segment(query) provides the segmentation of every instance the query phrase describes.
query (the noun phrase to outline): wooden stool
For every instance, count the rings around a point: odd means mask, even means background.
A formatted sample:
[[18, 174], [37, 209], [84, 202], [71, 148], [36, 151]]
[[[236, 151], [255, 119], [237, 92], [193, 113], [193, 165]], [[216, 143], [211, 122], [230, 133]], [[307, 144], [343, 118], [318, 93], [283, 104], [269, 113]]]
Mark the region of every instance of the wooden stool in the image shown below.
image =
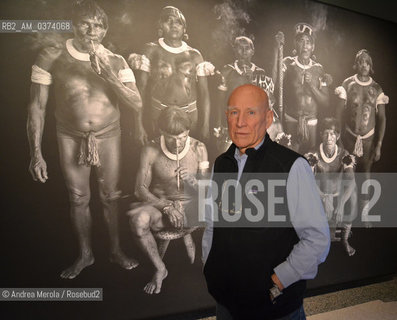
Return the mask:
[[191, 235], [192, 232], [199, 228], [198, 226], [192, 227], [178, 230], [176, 229], [170, 229], [162, 230], [158, 232], [154, 233], [154, 237], [158, 240], [158, 248], [160, 257], [163, 259], [164, 256], [170, 242], [172, 240], [183, 238], [189, 259], [193, 265], [195, 258], [195, 244]]

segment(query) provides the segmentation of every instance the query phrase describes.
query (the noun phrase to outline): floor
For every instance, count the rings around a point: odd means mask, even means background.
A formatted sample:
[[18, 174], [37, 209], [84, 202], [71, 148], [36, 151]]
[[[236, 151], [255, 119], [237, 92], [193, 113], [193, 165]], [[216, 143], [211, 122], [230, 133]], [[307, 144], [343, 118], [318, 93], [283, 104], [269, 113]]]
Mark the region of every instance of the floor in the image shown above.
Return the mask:
[[307, 317], [308, 316], [334, 310], [361, 304], [372, 301], [379, 300], [385, 302], [397, 301], [397, 275], [392, 280], [355, 288], [343, 290], [321, 295], [307, 298], [304, 301], [304, 306]]
[[[347, 320], [353, 320], [357, 319], [364, 320], [376, 320], [380, 319], [387, 320], [397, 320], [397, 275], [395, 275], [392, 280], [382, 282], [364, 286], [329, 293], [306, 298], [304, 301], [304, 307], [308, 320], [326, 320], [330, 319]], [[215, 316], [201, 319], [202, 320], [215, 320]]]

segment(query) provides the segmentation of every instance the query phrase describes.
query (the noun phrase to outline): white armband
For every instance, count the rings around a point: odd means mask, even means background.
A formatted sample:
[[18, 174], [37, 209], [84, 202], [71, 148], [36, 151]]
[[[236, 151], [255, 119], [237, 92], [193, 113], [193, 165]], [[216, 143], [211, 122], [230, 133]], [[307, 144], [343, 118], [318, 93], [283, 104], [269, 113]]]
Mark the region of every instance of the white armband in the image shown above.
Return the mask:
[[52, 83], [52, 75], [47, 71], [43, 69], [36, 65], [33, 65], [32, 68], [31, 81], [34, 83], [45, 85], [51, 85]]
[[196, 66], [196, 72], [197, 76], [207, 76], [214, 75], [215, 73], [215, 67], [212, 63], [205, 61], [203, 61]]
[[199, 170], [204, 170], [209, 168], [209, 161], [203, 161], [199, 162]]
[[336, 90], [334, 91], [336, 95], [340, 98], [344, 100], [347, 100], [347, 94], [345, 88], [342, 86], [340, 86], [334, 89]]
[[131, 82], [134, 83], [136, 82], [135, 77], [133, 71], [129, 68], [125, 68], [127, 69], [123, 69], [119, 70], [118, 75], [118, 79], [123, 83]]
[[150, 72], [151, 68], [150, 61], [145, 55], [135, 54], [137, 53], [133, 53], [129, 55], [128, 61], [132, 69], [141, 70], [141, 71]]
[[376, 100], [376, 106], [380, 104], [388, 104], [389, 102], [389, 97], [382, 92], [383, 93], [380, 93]]
[[144, 55], [142, 55], [141, 60], [142, 61], [140, 70], [147, 72], [150, 72], [151, 68], [150, 60]]
[[217, 88], [219, 89], [217, 90], [223, 91], [227, 91], [228, 89], [228, 87], [226, 85], [222, 84], [220, 84]]
[[350, 165], [343, 164], [343, 169], [346, 170], [350, 168], [354, 169], [354, 165], [352, 164], [348, 164]]

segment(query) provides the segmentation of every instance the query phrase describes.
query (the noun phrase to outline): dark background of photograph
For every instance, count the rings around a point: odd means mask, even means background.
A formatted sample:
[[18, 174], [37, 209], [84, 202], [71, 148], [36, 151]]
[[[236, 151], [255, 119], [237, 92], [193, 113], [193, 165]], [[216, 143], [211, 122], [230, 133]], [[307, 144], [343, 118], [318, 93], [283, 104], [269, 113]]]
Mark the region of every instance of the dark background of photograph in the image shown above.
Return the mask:
[[[43, 138], [43, 153], [48, 165], [49, 179], [44, 185], [33, 181], [28, 171], [29, 149], [26, 134], [27, 107], [29, 96], [31, 66], [41, 46], [72, 37], [72, 35], [24, 34], [0, 34], [0, 86], [2, 154], [0, 160], [2, 191], [0, 222], [0, 238], [2, 257], [0, 287], [83, 287], [103, 287], [104, 300], [100, 302], [2, 302], [0, 309], [0, 317], [4, 319], [16, 318], [49, 319], [55, 316], [60, 319], [108, 319], [177, 318], [184, 319], [213, 312], [214, 302], [207, 292], [201, 269], [201, 230], [193, 234], [197, 247], [196, 262], [190, 266], [182, 241], [173, 241], [164, 258], [170, 275], [164, 281], [161, 294], [152, 296], [145, 295], [142, 289], [152, 275], [153, 269], [149, 261], [137, 247], [131, 234], [125, 214], [132, 197], [139, 151], [132, 138], [132, 113], [124, 107], [122, 111], [123, 149], [122, 199], [120, 209], [121, 241], [126, 252], [140, 261], [138, 269], [127, 271], [109, 263], [108, 237], [100, 206], [94, 176], [92, 182], [93, 246], [96, 262], [73, 280], [62, 280], [59, 273], [75, 259], [77, 245], [68, 212], [68, 198], [59, 164], [55, 132], [54, 109], [54, 97], [50, 95]], [[245, 35], [254, 39], [256, 51], [253, 61], [270, 75], [273, 60], [274, 36], [280, 29], [286, 36], [284, 55], [290, 55], [293, 48], [293, 26], [298, 22], [308, 22], [318, 30], [315, 53], [325, 70], [334, 77], [330, 92], [346, 78], [354, 73], [352, 67], [356, 52], [364, 47], [370, 51], [374, 62], [374, 78], [390, 98], [390, 104], [386, 106], [387, 124], [381, 160], [372, 167], [375, 172], [397, 172], [397, 154], [395, 146], [397, 130], [393, 125], [397, 115], [395, 104], [397, 97], [395, 90], [396, 60], [396, 24], [310, 1], [247, 0], [243, 1], [185, 1], [125, 0], [121, 1], [97, 1], [109, 15], [110, 25], [104, 44], [116, 53], [122, 54], [126, 59], [131, 52], [139, 53], [144, 43], [157, 39], [159, 11], [166, 5], [173, 5], [181, 9], [187, 20], [190, 46], [200, 50], [205, 60], [210, 61], [218, 68], [234, 60], [231, 42], [235, 36]], [[394, 273], [397, 266], [397, 233], [395, 228], [354, 229], [350, 243], [358, 251], [354, 257], [347, 257], [341, 244], [333, 243], [327, 260], [320, 268], [316, 279], [308, 283], [308, 294], [354, 284]], [[0, 19], [70, 19], [70, 1], [22, 0], [7, 0], [0, 3]], [[216, 92], [216, 79], [209, 79], [211, 98]], [[215, 158], [213, 145], [208, 145], [210, 157]], [[332, 114], [332, 103], [328, 114]]]

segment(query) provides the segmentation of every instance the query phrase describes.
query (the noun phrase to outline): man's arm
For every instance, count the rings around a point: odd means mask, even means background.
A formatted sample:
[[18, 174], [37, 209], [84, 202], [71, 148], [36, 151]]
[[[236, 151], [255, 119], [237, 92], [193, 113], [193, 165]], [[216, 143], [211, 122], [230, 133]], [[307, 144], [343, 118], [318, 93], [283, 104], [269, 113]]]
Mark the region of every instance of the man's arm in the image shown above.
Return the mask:
[[[135, 137], [138, 142], [141, 146], [145, 145], [147, 142], [147, 135], [145, 130], [143, 126], [142, 115], [143, 109], [142, 111], [142, 107], [140, 110], [135, 112], [134, 121]], [[139, 92], [135, 83], [133, 82], [126, 82], [128, 83], [124, 83], [124, 85], [134, 91]]]
[[207, 76], [214, 74], [215, 67], [209, 62], [204, 62], [202, 57], [200, 53], [197, 51], [192, 54], [196, 54], [195, 58], [197, 79], [197, 89], [198, 95], [197, 99], [198, 109], [198, 126], [200, 134], [200, 140], [206, 142], [209, 138], [210, 131], [209, 128], [210, 106], [210, 101]]
[[208, 86], [208, 82], [207, 78], [202, 76], [203, 77], [198, 77], [198, 98], [199, 110], [201, 110], [201, 116], [199, 115], [200, 120], [199, 121], [200, 131], [202, 141], [208, 141], [209, 137], [209, 125], [210, 103]]
[[141, 96], [136, 85], [134, 73], [129, 67], [125, 60], [119, 55], [119, 61], [120, 67], [117, 76], [113, 71], [110, 65], [106, 63], [107, 59], [103, 56], [98, 58], [100, 69], [100, 73], [96, 70], [96, 66], [94, 53], [91, 54], [92, 67], [110, 86], [117, 96], [120, 101], [135, 112], [134, 121], [135, 137], [142, 147], [147, 141], [147, 136], [142, 123], [142, 103]]
[[152, 43], [147, 43], [144, 48], [142, 56], [141, 54], [131, 53], [128, 59], [128, 62], [132, 69], [137, 72], [137, 86], [141, 95], [143, 108], [149, 107], [151, 101], [147, 101], [148, 96], [146, 91], [147, 91], [148, 82], [150, 77], [151, 69], [152, 57], [155, 52], [156, 46]]
[[146, 100], [147, 96], [146, 92], [148, 81], [150, 77], [152, 59], [152, 55], [154, 54], [156, 46], [152, 43], [147, 43], [144, 48], [142, 56], [141, 54], [132, 53], [129, 55], [128, 62], [133, 70], [137, 71], [137, 84], [143, 103], [143, 107], [145, 108], [147, 104]]
[[[106, 53], [96, 52], [97, 53], [92, 52], [90, 53], [91, 65], [95, 72], [105, 80], [121, 102], [130, 107], [137, 112], [141, 112], [142, 106], [142, 102], [140, 94], [135, 84], [135, 78], [132, 71], [127, 64], [124, 59], [120, 57], [122, 59], [118, 74], [113, 71], [111, 66], [109, 62], [109, 57], [106, 56]], [[99, 68], [101, 70], [97, 70], [96, 62], [95, 57], [98, 57]]]
[[338, 182], [340, 183], [339, 190], [340, 196], [338, 196], [338, 201], [337, 206], [335, 210], [336, 217], [336, 221], [337, 223], [342, 222], [344, 213], [344, 207], [347, 201], [352, 195], [354, 191], [356, 186], [353, 166], [345, 167], [342, 177], [341, 181]]
[[42, 137], [45, 120], [46, 108], [49, 92], [49, 86], [47, 85], [32, 83], [30, 91], [30, 101], [28, 107], [27, 130], [28, 139], [29, 143], [31, 160], [30, 161], [29, 169], [34, 181], [38, 180], [44, 184], [48, 178], [47, 167], [45, 160], [43, 159], [41, 147]]
[[273, 281], [281, 284], [280, 290], [299, 280], [304, 279], [311, 279], [315, 277], [317, 273], [318, 265], [323, 262], [328, 254], [330, 246], [330, 239], [329, 228], [318, 192], [312, 171], [307, 161], [302, 158], [298, 158], [291, 168], [287, 182], [287, 194], [288, 206], [291, 217], [291, 221], [300, 240], [295, 246], [285, 261], [274, 268]]
[[[196, 140], [195, 145], [191, 146], [197, 156], [197, 161], [198, 165], [197, 172], [193, 173], [189, 172], [186, 167], [182, 166], [176, 169], [176, 174], [179, 174], [181, 179], [193, 190], [197, 191], [198, 185], [198, 179], [204, 178], [208, 170], [209, 166], [207, 150], [203, 142], [197, 141]], [[186, 192], [189, 190], [185, 190]]]
[[197, 148], [198, 158], [198, 171], [197, 173], [199, 178], [204, 178], [207, 173], [209, 168], [208, 153], [205, 144], [201, 142], [198, 142]]
[[183, 227], [183, 220], [184, 216], [176, 207], [173, 201], [165, 199], [161, 199], [154, 195], [149, 189], [152, 179], [152, 172], [153, 164], [158, 155], [158, 153], [156, 149], [149, 145], [148, 145], [143, 148], [141, 155], [140, 164], [138, 171], [135, 189], [135, 196], [140, 200], [144, 202], [149, 202], [151, 206], [152, 206], [159, 210], [162, 214], [166, 215], [171, 223], [174, 227], [179, 228]]
[[50, 71], [54, 62], [59, 56], [61, 53], [61, 48], [50, 47], [42, 50], [38, 56], [32, 68], [31, 80], [32, 82], [30, 90], [30, 100], [28, 106], [27, 132], [30, 150], [31, 161], [30, 162], [29, 169], [34, 181], [38, 180], [43, 183], [48, 179], [47, 166], [45, 160], [43, 159], [41, 147], [43, 130], [45, 121], [46, 109], [49, 92], [49, 87], [52, 82], [52, 78]]
[[208, 204], [206, 200], [204, 216], [205, 220], [205, 229], [203, 234], [202, 243], [202, 260], [203, 264], [205, 264], [212, 246], [213, 237], [214, 213], [214, 204], [212, 196], [212, 181], [214, 172], [212, 167], [211, 177], [211, 181], [207, 191], [207, 199], [209, 198], [211, 200]]
[[279, 58], [280, 60], [279, 54], [280, 48], [284, 45], [285, 41], [285, 37], [283, 33], [284, 32], [279, 31], [276, 35], [275, 38], [275, 42], [273, 56], [272, 71], [271, 78], [273, 79], [274, 83], [278, 83], [279, 75], [280, 72], [279, 67]]
[[137, 75], [137, 86], [139, 91], [141, 95], [142, 103], [142, 111], [139, 115], [139, 117], [137, 120], [141, 124], [143, 124], [142, 119], [142, 114], [144, 109], [149, 107], [151, 101], [147, 101], [148, 96], [147, 93], [147, 87], [150, 76], [151, 68], [151, 58], [154, 52], [155, 48], [154, 43], [146, 44], [142, 54], [131, 53], [128, 59], [128, 63]]
[[345, 81], [341, 86], [337, 87], [334, 92], [337, 97], [336, 99], [335, 108], [336, 119], [338, 120], [341, 125], [342, 133], [344, 130], [345, 124], [344, 117], [343, 119], [347, 98], [347, 93], [345, 87]]
[[215, 114], [215, 120], [214, 122], [215, 128], [221, 128], [222, 126], [223, 121], [222, 120], [224, 116], [225, 118], [224, 111], [226, 110], [227, 100], [227, 93], [228, 89], [227, 84], [227, 80], [229, 73], [229, 69], [227, 65], [223, 67], [221, 71], [217, 71], [220, 80], [217, 89], [216, 97]]
[[[213, 236], [213, 220], [211, 219], [212, 213], [212, 205], [211, 208], [206, 209], [205, 216], [205, 222], [206, 224], [202, 240], [202, 262], [205, 266], [205, 264], [207, 260], [212, 246]], [[207, 205], [206, 208], [208, 207]]]
[[346, 100], [342, 99], [338, 97], [338, 98], [335, 99], [335, 112], [336, 118], [339, 122], [341, 125], [342, 132], [344, 131], [345, 123], [344, 119], [343, 119]]
[[142, 149], [140, 159], [140, 163], [137, 174], [135, 188], [135, 196], [141, 201], [145, 202], [149, 202], [155, 207], [161, 211], [164, 207], [170, 204], [170, 202], [163, 199], [158, 198], [152, 193], [151, 193], [149, 188], [152, 180], [152, 166], [157, 156], [157, 152], [150, 142], [149, 145], [147, 145]]
[[380, 159], [381, 155], [381, 149], [384, 136], [386, 127], [386, 119], [385, 108], [385, 104], [378, 104], [377, 107], [378, 111], [376, 115], [375, 135], [377, 139], [375, 143], [374, 156], [374, 161], [378, 161]]

